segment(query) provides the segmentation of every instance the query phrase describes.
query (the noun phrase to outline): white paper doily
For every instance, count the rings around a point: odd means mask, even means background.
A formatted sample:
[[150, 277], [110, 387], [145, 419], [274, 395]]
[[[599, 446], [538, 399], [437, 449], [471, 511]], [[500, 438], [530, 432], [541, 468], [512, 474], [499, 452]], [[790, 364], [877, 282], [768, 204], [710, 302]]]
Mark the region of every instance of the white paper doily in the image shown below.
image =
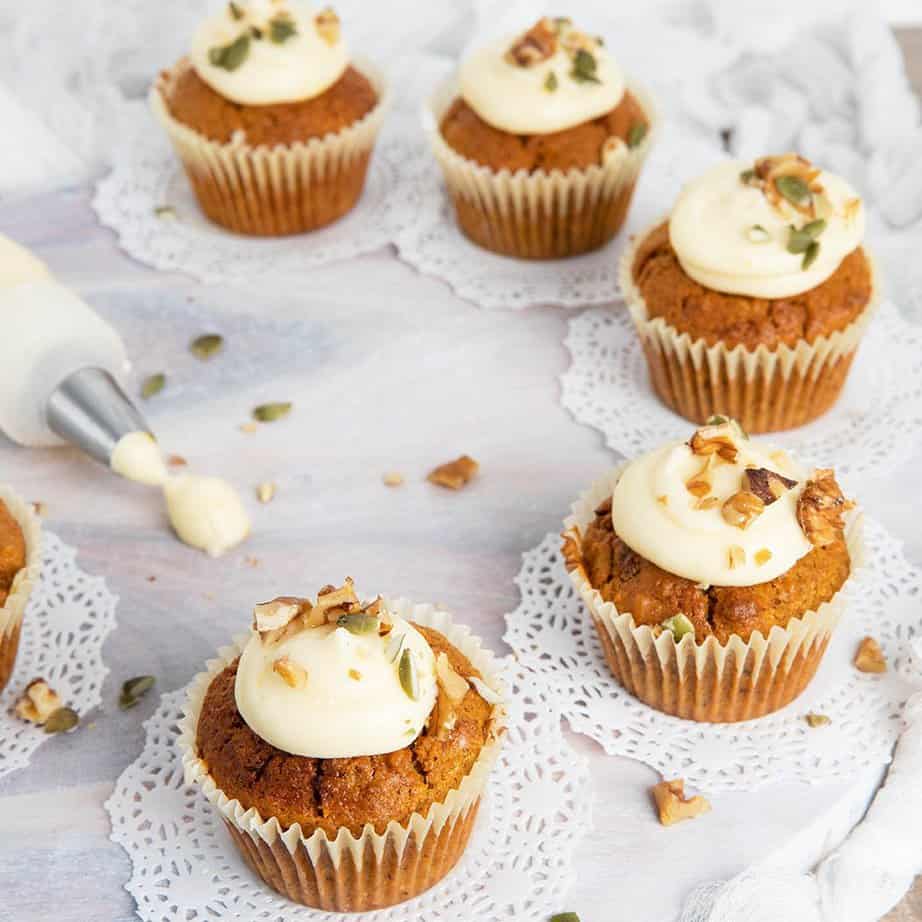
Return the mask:
[[428, 149], [419, 156], [416, 169], [421, 195], [420, 219], [399, 234], [397, 242], [400, 257], [421, 272], [444, 280], [461, 297], [487, 309], [520, 309], [539, 304], [576, 307], [608, 302], [618, 297], [618, 262], [629, 236], [648, 226], [671, 206], [683, 183], [724, 156], [718, 148], [698, 137], [684, 134], [667, 126], [662, 127], [647, 161], [643, 165], [628, 220], [616, 238], [599, 251], [563, 260], [521, 260], [494, 254], [470, 242], [457, 227], [451, 203], [445, 191], [439, 167]]
[[[846, 475], [852, 485], [858, 476], [884, 476], [912, 458], [922, 439], [922, 327], [908, 323], [893, 304], [885, 301], [871, 322], [857, 355], [842, 395], [833, 409], [815, 422], [792, 431], [767, 434], [764, 438], [791, 450], [802, 458], [828, 464], [833, 458], [837, 474]], [[608, 446], [628, 458], [651, 450], [671, 439], [687, 437], [693, 425], [662, 405], [652, 390], [642, 347], [627, 310], [619, 306], [613, 309], [593, 308], [571, 319], [565, 343], [572, 357], [571, 367], [561, 376], [563, 405], [580, 422], [600, 429]]]
[[[578, 840], [590, 827], [589, 773], [585, 759], [575, 753], [563, 739], [559, 713], [535, 677], [508, 660], [503, 675], [509, 691], [509, 729], [467, 852], [453, 872], [436, 887], [412, 901], [382, 911], [351, 915], [349, 919], [381, 922], [505, 922], [510, 918], [543, 922], [556, 911], [573, 881], [572, 853]], [[147, 739], [141, 755], [121, 776], [106, 806], [112, 820], [112, 839], [124, 847], [133, 862], [132, 876], [125, 887], [136, 900], [138, 915], [146, 922], [173, 922], [178, 919], [241, 920], [248, 922], [337, 922], [345, 916], [309, 909], [285, 900], [261, 882], [244, 864], [217, 814], [195, 788], [186, 786], [175, 740], [186, 692], [182, 690], [164, 695], [157, 711], [146, 723]]]
[[[922, 633], [922, 572], [908, 564], [900, 543], [878, 524], [865, 519], [867, 562], [848, 589], [849, 607], [834, 634], [817, 675], [806, 691], [786, 708], [764, 718], [733, 724], [708, 724], [678, 719], [653, 710], [623, 690], [608, 670], [594, 626], [562, 563], [559, 535], [550, 534], [536, 548], [523, 554], [523, 566], [516, 580], [523, 598], [518, 608], [507, 616], [506, 639], [522, 664], [534, 671], [546, 682], [572, 728], [598, 741], [606, 752], [641, 760], [668, 778], [681, 777], [699, 791], [752, 790], [772, 781], [795, 780], [815, 783], [850, 778], [864, 766], [888, 763], [902, 725], [901, 708], [914, 687], [908, 677], [918, 675], [917, 665], [910, 662], [909, 642]], [[860, 674], [851, 664], [859, 639], [870, 634], [880, 641], [891, 667], [885, 675]], [[831, 725], [811, 729], [802, 717], [811, 711], [831, 717]]]
[[[101, 222], [117, 232], [120, 246], [134, 258], [157, 269], [182, 271], [205, 283], [252, 283], [303, 280], [310, 269], [370, 252], [393, 242], [399, 232], [417, 220], [419, 191], [404, 167], [413, 160], [411, 151], [401, 137], [385, 131], [376, 146], [361, 199], [352, 211], [326, 228], [304, 234], [274, 238], [262, 238], [234, 234], [215, 225], [202, 214], [180, 164], [163, 131], [150, 116], [139, 123], [135, 139], [120, 149], [111, 172], [98, 183], [92, 204]], [[166, 206], [172, 211], [158, 214]]]
[[56, 535], [44, 530], [42, 574], [34, 589], [24, 619], [16, 665], [9, 683], [0, 697], [0, 776], [26, 766], [35, 750], [50, 737], [42, 729], [17, 718], [10, 712], [27, 683], [38, 677], [45, 678], [66, 705], [84, 715], [100, 704], [102, 685], [109, 671], [102, 661], [102, 645], [116, 624], [117, 597], [107, 587], [103, 578], [87, 575], [76, 564], [76, 550], [64, 544]]

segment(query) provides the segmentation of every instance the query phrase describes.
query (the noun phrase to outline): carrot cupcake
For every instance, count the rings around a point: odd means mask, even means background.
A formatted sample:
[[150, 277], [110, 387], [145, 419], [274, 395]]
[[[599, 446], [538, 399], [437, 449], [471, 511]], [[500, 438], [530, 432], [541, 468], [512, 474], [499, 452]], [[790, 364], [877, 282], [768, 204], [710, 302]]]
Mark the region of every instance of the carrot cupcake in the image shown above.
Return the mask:
[[256, 0], [230, 3], [201, 26], [188, 55], [159, 77], [150, 95], [153, 110], [166, 129], [204, 213], [216, 223], [242, 234], [276, 236], [313, 230], [333, 222], [353, 208], [361, 194], [374, 143], [385, 113], [386, 89], [380, 73], [366, 65], [354, 67], [342, 37], [338, 17], [330, 7], [316, 13], [304, 0]]
[[590, 610], [610, 668], [621, 685], [650, 706], [675, 716], [709, 722], [739, 721], [759, 717], [781, 708], [798, 696], [813, 677], [844, 606], [840, 592], [860, 560], [860, 528], [830, 469], [807, 472], [784, 453], [752, 442], [735, 422], [719, 418], [696, 431], [688, 442], [672, 442], [610, 473], [579, 499], [565, 525], [563, 551], [571, 578]]
[[434, 885], [455, 866], [467, 844], [491, 766], [498, 752], [503, 719], [493, 659], [466, 630], [453, 625], [447, 613], [403, 602], [361, 604], [349, 579], [343, 587], [322, 589], [317, 600], [284, 597], [256, 606], [251, 636], [226, 651], [192, 684], [180, 739], [188, 782], [198, 784], [221, 815], [247, 863], [270, 886], [295, 901], [330, 911], [355, 912], [386, 907], [411, 898]]
[[601, 247], [615, 235], [625, 220], [640, 167], [651, 146], [653, 109], [646, 94], [628, 83], [601, 38], [581, 34], [567, 18], [543, 18], [524, 34], [498, 41], [476, 52], [461, 64], [457, 80], [442, 88], [433, 100], [429, 133], [463, 232], [478, 245], [505, 255], [534, 259], [567, 257]]
[[685, 187], [668, 219], [638, 238], [624, 256], [621, 269], [622, 290], [643, 343], [655, 392], [670, 409], [699, 424], [715, 413], [732, 415], [751, 433], [792, 428], [810, 422], [830, 409], [838, 398], [877, 299], [873, 262], [862, 244], [865, 225], [864, 205], [850, 184], [793, 153], [745, 162], [725, 161]]
[[0, 487], [0, 692], [4, 689], [12, 675], [18, 651], [21, 628], [26, 606], [40, 570], [41, 546], [41, 530], [39, 521], [30, 506], [20, 499], [8, 488]]

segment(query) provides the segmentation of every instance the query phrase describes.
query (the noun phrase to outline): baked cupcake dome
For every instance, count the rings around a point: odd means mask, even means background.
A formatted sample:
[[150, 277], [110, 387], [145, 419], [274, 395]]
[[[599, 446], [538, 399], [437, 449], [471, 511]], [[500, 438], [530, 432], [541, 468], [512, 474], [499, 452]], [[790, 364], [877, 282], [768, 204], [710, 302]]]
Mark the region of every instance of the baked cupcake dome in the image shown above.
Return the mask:
[[460, 68], [457, 85], [443, 87], [433, 101], [429, 133], [463, 232], [478, 245], [506, 255], [538, 259], [565, 257], [601, 247], [618, 231], [626, 215], [639, 171], [651, 143], [653, 123], [652, 105], [640, 89], [629, 87], [601, 39], [578, 33], [570, 20], [544, 18], [521, 36], [501, 40], [474, 53]]
[[752, 719], [779, 709], [797, 697], [813, 677], [843, 608], [841, 590], [860, 560], [860, 528], [830, 469], [808, 473], [784, 454], [751, 442], [733, 422], [716, 422], [699, 430], [688, 443], [671, 443], [606, 476], [577, 503], [564, 531], [564, 555], [573, 581], [588, 606], [614, 677], [630, 692], [657, 709], [688, 719], [722, 722]]
[[39, 577], [41, 558], [41, 530], [39, 520], [29, 505], [8, 488], [0, 487], [0, 692], [7, 686], [15, 666], [24, 615], [32, 590]]
[[384, 907], [418, 895], [448, 873], [463, 853], [476, 817], [479, 798], [498, 747], [502, 718], [490, 657], [466, 631], [453, 625], [446, 614], [406, 603], [359, 605], [349, 582], [342, 589], [323, 591], [317, 600], [281, 599], [257, 608], [257, 622], [247, 643], [229, 651], [198, 680], [191, 695], [182, 737], [187, 777], [199, 783], [220, 811], [248, 863], [270, 885], [292, 899], [330, 911], [357, 911]]
[[269, 4], [255, 0], [250, 3], [233, 3], [202, 25], [188, 56], [162, 74], [151, 93], [151, 103], [179, 155], [202, 210], [212, 221], [239, 233], [273, 236], [309, 231], [333, 222], [353, 208], [361, 195], [375, 140], [384, 116], [387, 94], [382, 76], [369, 65], [353, 66], [342, 38], [338, 18], [329, 8], [317, 13], [303, 0], [290, 0]]
[[862, 202], [843, 179], [820, 171], [803, 158], [792, 154], [762, 158], [753, 164], [732, 161], [721, 164], [685, 187], [669, 219], [639, 237], [624, 255], [620, 282], [644, 347], [655, 392], [668, 407], [698, 424], [717, 413], [736, 417], [748, 432], [761, 432], [791, 428], [810, 422], [831, 408], [840, 395], [861, 338], [878, 300], [873, 262], [863, 245], [864, 213]]

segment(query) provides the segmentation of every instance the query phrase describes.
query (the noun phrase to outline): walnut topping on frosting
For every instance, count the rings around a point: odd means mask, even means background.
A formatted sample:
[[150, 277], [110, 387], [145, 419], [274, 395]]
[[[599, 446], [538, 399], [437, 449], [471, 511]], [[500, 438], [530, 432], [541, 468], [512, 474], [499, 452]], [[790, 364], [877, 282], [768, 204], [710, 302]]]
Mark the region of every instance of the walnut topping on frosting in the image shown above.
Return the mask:
[[299, 689], [305, 687], [307, 683], [308, 677], [307, 671], [302, 667], [292, 661], [287, 657], [280, 657], [273, 662], [273, 671], [277, 674], [293, 689]]
[[663, 781], [653, 787], [652, 792], [658, 811], [661, 824], [665, 826], [672, 825], [683, 820], [691, 819], [710, 811], [711, 807], [709, 802], [700, 795], [688, 798], [684, 792], [684, 779], [676, 779], [669, 781]]
[[746, 553], [744, 548], [738, 545], [731, 545], [728, 549], [728, 565], [730, 570], [736, 569], [745, 565], [746, 559]]
[[705, 456], [716, 455], [721, 459], [731, 463], [735, 462], [738, 454], [738, 450], [734, 441], [732, 424], [727, 421], [712, 425], [706, 425], [695, 432], [688, 444], [694, 454]]
[[833, 543], [840, 537], [844, 524], [843, 514], [855, 506], [844, 497], [831, 469], [817, 469], [806, 485], [798, 501], [797, 516], [801, 528], [808, 539], [815, 547], [825, 547]]
[[38, 678], [30, 682], [23, 694], [16, 703], [14, 709], [17, 716], [22, 719], [37, 725], [44, 725], [50, 716], [62, 707], [62, 702], [58, 694], [48, 684], [43, 678]]
[[318, 33], [325, 42], [330, 45], [336, 44], [340, 38], [340, 20], [337, 14], [331, 7], [327, 6], [315, 16], [315, 25]]
[[753, 492], [745, 491], [740, 491], [728, 498], [723, 505], [721, 511], [724, 521], [733, 526], [745, 530], [762, 514], [765, 505], [761, 498]]
[[509, 63], [519, 67], [532, 67], [553, 56], [557, 52], [558, 33], [553, 20], [545, 16], [528, 30], [516, 39], [507, 52], [506, 58]]
[[254, 629], [259, 635], [264, 644], [275, 644], [292, 632], [334, 624], [356, 634], [376, 632], [384, 637], [392, 630], [392, 621], [379, 597], [369, 603], [361, 603], [355, 593], [352, 578], [347, 578], [345, 584], [339, 588], [329, 585], [320, 590], [316, 603], [308, 599], [293, 597], [280, 597], [254, 607]]
[[758, 187], [773, 207], [780, 210], [781, 202], [785, 201], [802, 214], [811, 218], [816, 218], [815, 196], [824, 192], [822, 185], [816, 181], [822, 171], [805, 158], [790, 152], [782, 155], [762, 157], [756, 160], [753, 169], [745, 171], [741, 174], [741, 179], [744, 183]]
[[748, 467], [743, 474], [743, 487], [758, 497], [765, 506], [770, 505], [792, 488], [797, 485], [797, 481], [786, 477], [766, 468]]

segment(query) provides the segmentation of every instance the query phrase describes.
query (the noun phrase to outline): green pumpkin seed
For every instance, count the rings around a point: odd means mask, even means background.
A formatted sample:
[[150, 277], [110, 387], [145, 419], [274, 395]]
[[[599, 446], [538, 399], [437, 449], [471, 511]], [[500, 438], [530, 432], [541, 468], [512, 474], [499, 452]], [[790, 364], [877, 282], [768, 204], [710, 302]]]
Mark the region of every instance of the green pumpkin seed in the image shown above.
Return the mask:
[[627, 146], [632, 149], [640, 145], [647, 135], [648, 127], [645, 123], [639, 122], [635, 122], [629, 130], [627, 137]]
[[225, 46], [216, 46], [209, 49], [208, 55], [209, 61], [212, 65], [232, 72], [239, 68], [248, 57], [250, 49], [250, 35], [245, 32], [232, 42]]
[[244, 12], [239, 5], [231, 0], [228, 5], [228, 11], [231, 18], [238, 21], [243, 18]]
[[414, 660], [410, 649], [405, 649], [401, 655], [398, 670], [399, 680], [402, 688], [408, 697], [412, 700], [418, 700], [420, 691], [418, 676]]
[[577, 913], [573, 912], [567, 912], [558, 914], [551, 917], [550, 922], [580, 922], [580, 919]]
[[294, 405], [290, 402], [276, 402], [260, 405], [254, 408], [252, 412], [253, 418], [259, 422], [267, 423], [276, 421], [283, 418], [288, 415]]
[[140, 392], [141, 397], [146, 400], [158, 394], [164, 389], [166, 381], [166, 376], [162, 373], [158, 373], [148, 377], [143, 381]]
[[198, 359], [207, 360], [219, 352], [223, 347], [224, 341], [222, 336], [218, 334], [204, 334], [193, 340], [190, 345], [190, 350]]
[[818, 256], [820, 245], [817, 241], [812, 241], [807, 248], [804, 254], [802, 262], [802, 269], [807, 270], [815, 261]]
[[775, 179], [774, 183], [777, 190], [786, 200], [797, 206], [806, 204], [811, 199], [811, 194], [808, 184], [802, 179], [795, 176], [780, 176]]
[[757, 224], [749, 228], [746, 235], [750, 242], [759, 244], [768, 242], [771, 238], [771, 236], [767, 229], [761, 225]]
[[742, 183], [748, 185], [754, 180], [756, 175], [754, 169], [748, 169], [740, 172], [740, 179]]
[[544, 84], [545, 91], [551, 92], [556, 91], [558, 87], [558, 79], [555, 72], [551, 71], [547, 74]]
[[675, 641], [679, 642], [686, 634], [690, 634], [694, 635], [695, 630], [694, 626], [688, 617], [684, 613], [679, 613], [674, 616], [663, 621], [661, 625], [664, 629], [672, 632], [674, 636]]
[[601, 83], [596, 73], [597, 69], [597, 62], [595, 56], [583, 48], [576, 51], [573, 61], [573, 67], [570, 73], [571, 78], [579, 82]]
[[123, 684], [119, 701], [121, 709], [129, 709], [137, 704], [142, 697], [155, 686], [156, 680], [154, 676], [139, 676], [128, 680]]
[[154, 212], [155, 216], [161, 219], [176, 219], [176, 214], [175, 209], [169, 205], [155, 206]]
[[68, 707], [62, 707], [55, 711], [49, 716], [44, 725], [44, 731], [48, 734], [52, 734], [68, 732], [78, 726], [79, 722], [79, 715], [72, 709]]
[[378, 632], [380, 624], [379, 619], [375, 616], [362, 613], [354, 613], [341, 615], [337, 621], [337, 626], [344, 628], [350, 633], [359, 636]]
[[297, 35], [297, 29], [293, 21], [286, 16], [279, 16], [269, 21], [269, 38], [273, 43], [280, 44]]
[[811, 237], [811, 239], [816, 239], [826, 228], [827, 224], [826, 220], [822, 218], [819, 218], [807, 223], [800, 230]]

